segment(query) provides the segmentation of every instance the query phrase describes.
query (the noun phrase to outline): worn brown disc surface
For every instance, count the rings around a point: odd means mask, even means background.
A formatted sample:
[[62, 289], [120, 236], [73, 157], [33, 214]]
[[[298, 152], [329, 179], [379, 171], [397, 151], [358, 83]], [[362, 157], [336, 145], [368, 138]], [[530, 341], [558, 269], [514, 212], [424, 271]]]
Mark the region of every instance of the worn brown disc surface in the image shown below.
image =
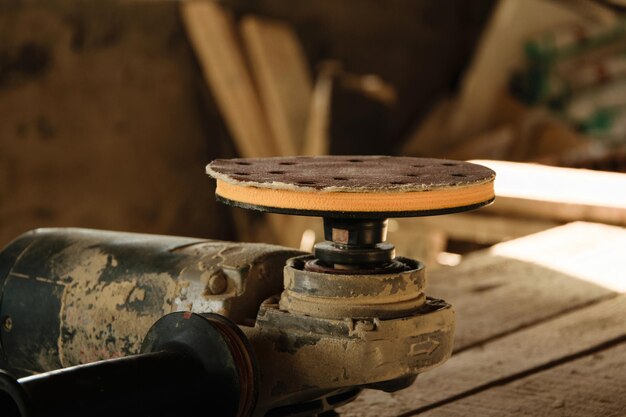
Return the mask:
[[494, 200], [493, 183], [496, 173], [483, 166], [460, 161], [406, 157], [370, 156], [324, 156], [320, 157], [290, 157], [235, 159], [218, 159], [207, 165], [207, 173], [217, 180], [216, 194], [220, 200], [230, 204], [258, 210], [294, 214], [345, 217], [402, 217], [449, 213], [473, 209], [487, 204]]

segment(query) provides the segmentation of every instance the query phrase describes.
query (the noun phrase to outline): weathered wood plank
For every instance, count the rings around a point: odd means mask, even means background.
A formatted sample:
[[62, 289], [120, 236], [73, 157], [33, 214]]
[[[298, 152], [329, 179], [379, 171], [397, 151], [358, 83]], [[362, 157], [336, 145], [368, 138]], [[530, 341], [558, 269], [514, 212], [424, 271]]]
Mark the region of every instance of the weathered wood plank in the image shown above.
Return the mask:
[[455, 343], [457, 351], [484, 341], [602, 299], [613, 294], [616, 288], [610, 288], [611, 284], [623, 282], [626, 260], [620, 253], [626, 245], [626, 229], [613, 226], [585, 223], [573, 223], [529, 236], [496, 245], [487, 250], [468, 257], [458, 266], [431, 271], [427, 293], [450, 302], [456, 310], [457, 324]]
[[500, 2], [492, 14], [490, 21], [483, 34], [470, 66], [466, 72], [461, 83], [457, 108], [447, 126], [453, 140], [458, 140], [478, 133], [490, 125], [496, 112], [497, 96], [507, 87], [512, 69], [521, 66], [524, 61], [524, 50], [520, 47], [529, 36], [566, 24], [584, 23], [607, 17], [607, 11], [580, 7], [568, 7], [564, 4], [534, 0]]
[[559, 416], [578, 417], [601, 416], [624, 416], [626, 412], [626, 342], [616, 346], [513, 382], [499, 387], [495, 387], [478, 394], [419, 415], [432, 417], [439, 416], [453, 417], [458, 416]]
[[312, 84], [305, 55], [295, 32], [288, 24], [273, 20], [252, 16], [242, 18], [240, 26], [242, 37], [252, 65], [252, 72], [259, 90], [261, 100], [280, 155], [297, 155], [302, 153], [312, 90]]
[[310, 155], [312, 156], [328, 154], [330, 149], [330, 136], [329, 138], [330, 118], [333, 87], [337, 69], [337, 63], [333, 61], [323, 63], [318, 71], [311, 97], [305, 134], [305, 142], [303, 148], [303, 155]]
[[[599, 345], [622, 338], [626, 340], [626, 296], [622, 295], [616, 298], [561, 316], [555, 319], [512, 334], [492, 342], [484, 346], [468, 350], [454, 356], [442, 367], [420, 375], [416, 383], [409, 388], [390, 395], [379, 393], [369, 392], [347, 408], [342, 416], [370, 415], [385, 416], [392, 416], [433, 405], [480, 390], [498, 382], [547, 366], [556, 361], [593, 349]], [[362, 414], [363, 409], [372, 414]], [[465, 415], [483, 415], [470, 413]]]
[[237, 38], [235, 23], [231, 15], [221, 6], [215, 2], [207, 1], [186, 1], [181, 3], [181, 14], [190, 39], [202, 68], [206, 79], [214, 95], [240, 155], [244, 157], [260, 157], [277, 155], [277, 150], [262, 109]]
[[474, 161], [497, 171], [497, 178], [495, 185], [497, 198], [495, 203], [482, 212], [525, 218], [547, 219], [565, 222], [581, 220], [626, 226], [626, 174], [568, 168], [552, 167], [540, 165], [498, 161]]

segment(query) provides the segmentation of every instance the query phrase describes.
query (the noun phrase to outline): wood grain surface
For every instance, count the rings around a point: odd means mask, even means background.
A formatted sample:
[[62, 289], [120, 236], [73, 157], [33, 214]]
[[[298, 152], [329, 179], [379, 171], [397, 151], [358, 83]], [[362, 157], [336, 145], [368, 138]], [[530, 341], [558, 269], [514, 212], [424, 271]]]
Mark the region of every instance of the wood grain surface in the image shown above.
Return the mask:
[[624, 416], [626, 411], [626, 344], [622, 342], [614, 347], [598, 351], [564, 364], [529, 376], [501, 386], [494, 387], [481, 393], [422, 414], [429, 417], [442, 416], [450, 417], [459, 416], [559, 416], [578, 417], [601, 416]]
[[499, 200], [485, 212], [496, 214], [505, 214], [510, 217], [530, 218], [566, 222], [581, 220], [626, 226], [626, 176], [620, 173], [571, 168], [553, 167], [544, 165], [498, 161], [475, 160], [475, 162], [489, 167], [497, 172], [496, 194]]
[[278, 154], [282, 156], [302, 155], [312, 90], [312, 83], [305, 54], [295, 31], [288, 23], [249, 15], [243, 18], [240, 24], [240, 30], [251, 64], [251, 72], [258, 88], [261, 102], [276, 144]]
[[247, 157], [278, 155], [278, 150], [270, 130], [239, 42], [234, 18], [229, 11], [217, 3], [200, 1], [181, 2], [181, 14], [192, 45], [202, 68], [207, 82], [225, 120], [240, 155]]

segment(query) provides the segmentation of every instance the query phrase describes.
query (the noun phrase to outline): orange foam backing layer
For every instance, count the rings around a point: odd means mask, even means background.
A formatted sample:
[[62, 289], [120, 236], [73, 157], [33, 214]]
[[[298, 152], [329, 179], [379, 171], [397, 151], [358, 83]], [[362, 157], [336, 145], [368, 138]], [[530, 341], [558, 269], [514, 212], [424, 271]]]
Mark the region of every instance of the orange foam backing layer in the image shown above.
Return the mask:
[[489, 201], [494, 198], [494, 186], [493, 181], [484, 183], [425, 191], [399, 192], [325, 192], [313, 191], [309, 192], [279, 189], [260, 188], [230, 183], [217, 179], [216, 194], [226, 199], [253, 205], [286, 209], [325, 211], [362, 212], [392, 212], [434, 210], [468, 206]]

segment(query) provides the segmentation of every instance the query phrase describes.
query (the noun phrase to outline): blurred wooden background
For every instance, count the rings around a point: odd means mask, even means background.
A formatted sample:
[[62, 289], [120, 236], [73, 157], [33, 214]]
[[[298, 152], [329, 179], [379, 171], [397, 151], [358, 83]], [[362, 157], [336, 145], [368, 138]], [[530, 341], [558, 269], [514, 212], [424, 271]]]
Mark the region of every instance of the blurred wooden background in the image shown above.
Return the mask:
[[[187, 37], [176, 1], [105, 1], [55, 0], [35, 2], [0, 1], [0, 246], [30, 228], [49, 226], [77, 226], [230, 239], [237, 239], [230, 211], [213, 202], [212, 182], [204, 175], [204, 165], [213, 158], [235, 156], [235, 149]], [[306, 1], [266, 0], [247, 2], [236, 0], [223, 3], [237, 18], [250, 14], [280, 19], [292, 24], [302, 44], [311, 72], [315, 73], [318, 63], [329, 58], [339, 60], [348, 71], [378, 74], [394, 86], [399, 95], [396, 105], [391, 109], [348, 90], [336, 89], [333, 93], [333, 116], [330, 128], [333, 153], [394, 153], [405, 135], [412, 130], [436, 99], [454, 88], [471, 55], [480, 31], [489, 15], [493, 1], [466, 2], [462, 0], [408, 2], [403, 0], [379, 1]]]

